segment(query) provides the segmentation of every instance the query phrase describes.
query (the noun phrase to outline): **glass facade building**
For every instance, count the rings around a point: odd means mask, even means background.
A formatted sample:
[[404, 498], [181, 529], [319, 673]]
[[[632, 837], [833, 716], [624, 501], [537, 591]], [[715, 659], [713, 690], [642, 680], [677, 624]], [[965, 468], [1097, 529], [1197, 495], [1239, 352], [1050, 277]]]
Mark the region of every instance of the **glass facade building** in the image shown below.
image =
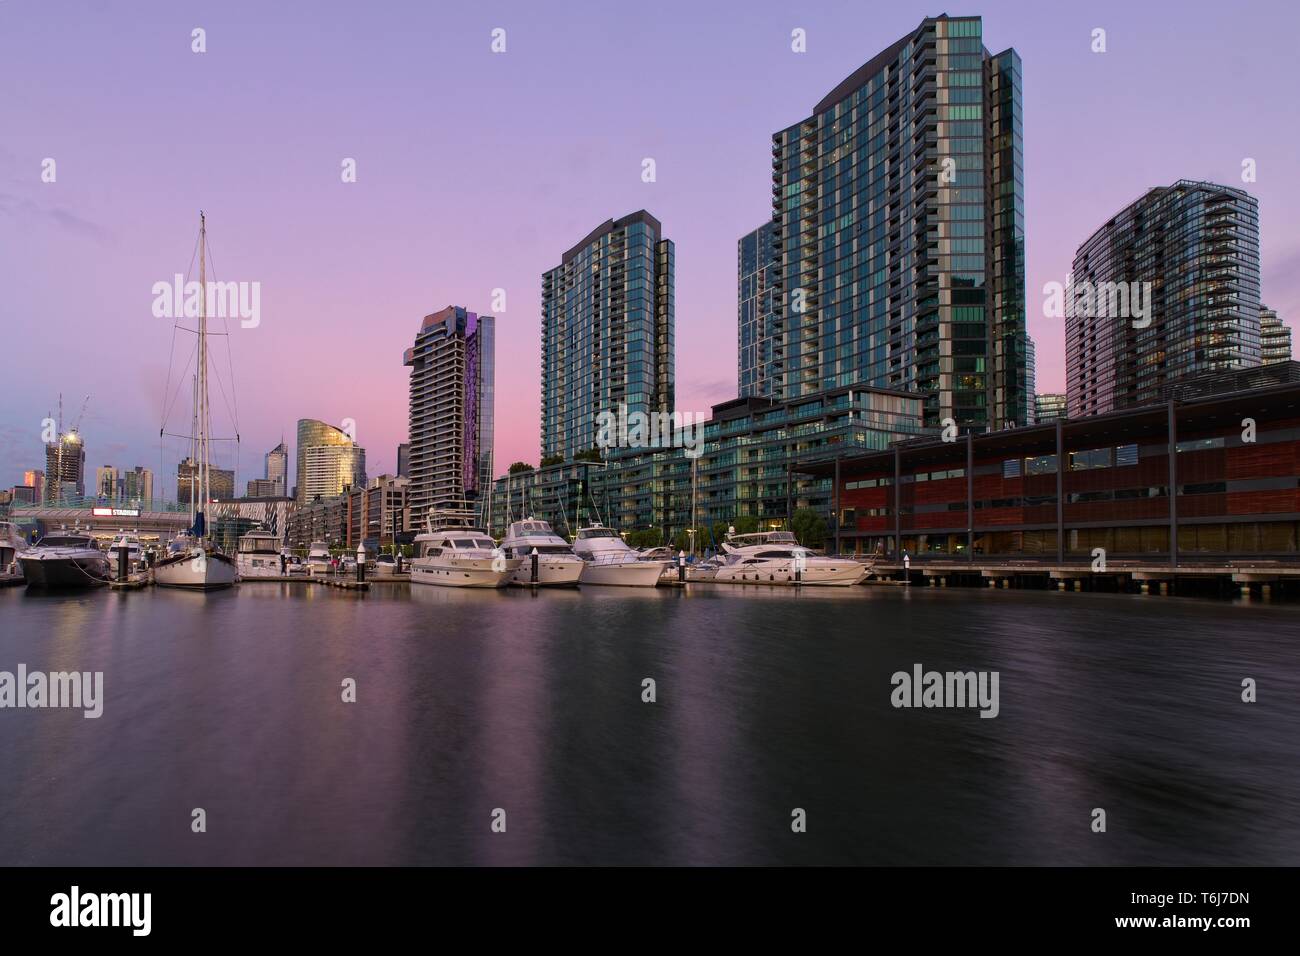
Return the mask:
[[404, 353], [404, 365], [411, 369], [409, 387], [409, 503], [412, 525], [422, 531], [429, 508], [476, 509], [478, 522], [487, 525], [492, 473], [494, 398], [494, 317], [472, 313], [461, 307], [451, 306], [424, 317], [413, 346]]
[[356, 445], [344, 430], [318, 420], [303, 419], [297, 422], [296, 469], [296, 500], [301, 504], [320, 498], [330, 498], [340, 494], [348, 487], [365, 485], [365, 450]]
[[661, 222], [643, 210], [604, 223], [564, 254], [561, 264], [542, 275], [541, 370], [541, 457], [567, 459], [597, 446], [597, 416], [604, 410], [616, 414], [621, 404], [630, 413], [672, 412], [674, 401], [674, 245], [663, 237]]
[[779, 334], [781, 324], [776, 293], [778, 268], [773, 246], [774, 224], [769, 222], [738, 240], [738, 394], [742, 397], [754, 396], [772, 399], [775, 389], [775, 383], [784, 369], [782, 345]]
[[[1077, 250], [1065, 303], [1068, 409], [1072, 418], [1158, 402], [1165, 387], [1188, 376], [1255, 366], [1261, 364], [1258, 202], [1242, 190], [1209, 183], [1182, 180], [1170, 186], [1153, 188], [1104, 224]], [[1133, 318], [1133, 300], [1136, 295], [1147, 297], [1145, 314]]]
[[1261, 354], [1262, 364], [1274, 364], [1290, 361], [1292, 356], [1291, 329], [1281, 321], [1276, 311], [1260, 304]]
[[810, 117], [772, 136], [772, 217], [769, 236], [761, 229], [739, 240], [740, 391], [785, 402], [853, 384], [920, 392], [931, 426], [952, 418], [964, 432], [1026, 422], [1029, 402], [1026, 380], [1021, 85], [1021, 62], [1013, 49], [992, 56], [983, 44], [980, 18], [931, 17], [843, 81], [818, 104]]
[[810, 477], [801, 473], [801, 464], [887, 447], [891, 441], [922, 436], [922, 396], [890, 390], [846, 388], [787, 403], [751, 396], [716, 405], [700, 430], [697, 457], [686, 454], [691, 444], [680, 431], [673, 448], [611, 451], [605, 462], [568, 462], [497, 479], [494, 489], [497, 534], [503, 531], [509, 514], [544, 518], [564, 534], [593, 520], [624, 531], [649, 528], [662, 530], [667, 543], [680, 531], [750, 515], [769, 525], [783, 525], [795, 509], [812, 508], [831, 521], [834, 515], [832, 481]]

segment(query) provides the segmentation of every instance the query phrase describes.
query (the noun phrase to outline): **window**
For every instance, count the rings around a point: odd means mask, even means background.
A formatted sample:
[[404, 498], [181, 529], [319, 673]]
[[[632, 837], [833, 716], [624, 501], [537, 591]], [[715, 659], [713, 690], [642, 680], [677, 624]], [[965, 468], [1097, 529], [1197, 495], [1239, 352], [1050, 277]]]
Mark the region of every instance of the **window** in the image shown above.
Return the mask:
[[1124, 467], [1137, 465], [1139, 456], [1138, 447], [1135, 443], [1130, 445], [1118, 446], [1115, 450], [1115, 465], [1118, 467]]
[[1056, 454], [1025, 458], [1025, 474], [1030, 475], [1055, 474], [1057, 470]]
[[1069, 467], [1072, 471], [1112, 467], [1112, 448], [1106, 447], [1069, 453]]
[[1021, 474], [1020, 459], [1011, 459], [1009, 460], [1004, 460], [1002, 464], [1002, 478], [1008, 478], [1019, 477]]

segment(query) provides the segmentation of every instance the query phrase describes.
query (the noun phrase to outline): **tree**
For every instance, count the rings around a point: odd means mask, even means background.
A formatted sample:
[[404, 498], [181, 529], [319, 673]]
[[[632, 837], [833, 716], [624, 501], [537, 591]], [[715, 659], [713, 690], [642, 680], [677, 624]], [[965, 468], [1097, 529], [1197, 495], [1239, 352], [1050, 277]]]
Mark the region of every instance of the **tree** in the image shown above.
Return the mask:
[[525, 472], [530, 472], [534, 471], [534, 467], [530, 464], [522, 461], [517, 461], [509, 465], [508, 474], [513, 475]]
[[820, 513], [808, 508], [800, 508], [793, 514], [791, 521], [791, 528], [800, 544], [809, 548], [820, 548], [824, 546], [828, 530], [826, 521]]
[[600, 447], [593, 447], [588, 450], [576, 453], [573, 458], [574, 461], [591, 462], [603, 462], [603, 456]]
[[562, 455], [543, 456], [539, 464], [540, 468], [545, 468], [560, 464], [565, 460]]
[[663, 542], [663, 534], [662, 529], [651, 528], [636, 530], [627, 533], [625, 539], [627, 544], [633, 548], [649, 548], [661, 546]]

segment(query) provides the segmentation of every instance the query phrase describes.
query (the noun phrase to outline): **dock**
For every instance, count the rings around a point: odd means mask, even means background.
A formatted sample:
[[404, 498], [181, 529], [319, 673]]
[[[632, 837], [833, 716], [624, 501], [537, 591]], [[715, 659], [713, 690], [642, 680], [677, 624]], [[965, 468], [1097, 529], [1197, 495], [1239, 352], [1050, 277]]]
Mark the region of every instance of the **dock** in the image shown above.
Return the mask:
[[1272, 597], [1275, 593], [1300, 594], [1300, 564], [1262, 561], [1216, 564], [1168, 564], [1138, 561], [1110, 561], [1094, 566], [1093, 562], [1063, 564], [1020, 560], [1005, 561], [913, 560], [909, 569], [900, 563], [876, 561], [872, 566], [873, 584], [885, 579], [932, 587], [982, 587], [998, 589], [1026, 588], [1065, 591], [1102, 591], [1156, 595], [1195, 594], [1238, 591], [1242, 597]]

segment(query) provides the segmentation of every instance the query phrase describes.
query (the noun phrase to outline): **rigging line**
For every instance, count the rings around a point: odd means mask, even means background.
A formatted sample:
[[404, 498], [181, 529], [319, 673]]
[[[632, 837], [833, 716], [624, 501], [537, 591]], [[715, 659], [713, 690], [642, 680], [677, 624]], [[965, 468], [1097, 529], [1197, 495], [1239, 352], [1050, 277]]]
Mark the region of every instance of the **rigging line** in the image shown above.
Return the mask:
[[[165, 428], [180, 392], [179, 391], [183, 381], [179, 380], [176, 393], [172, 396], [170, 404], [167, 404], [167, 398], [165, 394], [164, 398], [164, 416], [160, 426], [160, 432]], [[185, 372], [189, 370], [196, 357], [194, 353], [197, 351], [197, 342], [195, 348], [191, 353], [190, 361], [186, 361]], [[169, 378], [170, 380], [171, 364], [169, 361]]]
[[[227, 348], [228, 369], [231, 381], [231, 395], [227, 403], [227, 407], [231, 414], [236, 432], [239, 432], [239, 421], [237, 399], [233, 370], [233, 359], [231, 350], [228, 341]], [[215, 259], [210, 241], [207, 246], [207, 256], [212, 265], [213, 276], [216, 276]], [[222, 316], [224, 331], [223, 335], [228, 338], [230, 334], [227, 316]], [[233, 411], [231, 407], [233, 403]]]

